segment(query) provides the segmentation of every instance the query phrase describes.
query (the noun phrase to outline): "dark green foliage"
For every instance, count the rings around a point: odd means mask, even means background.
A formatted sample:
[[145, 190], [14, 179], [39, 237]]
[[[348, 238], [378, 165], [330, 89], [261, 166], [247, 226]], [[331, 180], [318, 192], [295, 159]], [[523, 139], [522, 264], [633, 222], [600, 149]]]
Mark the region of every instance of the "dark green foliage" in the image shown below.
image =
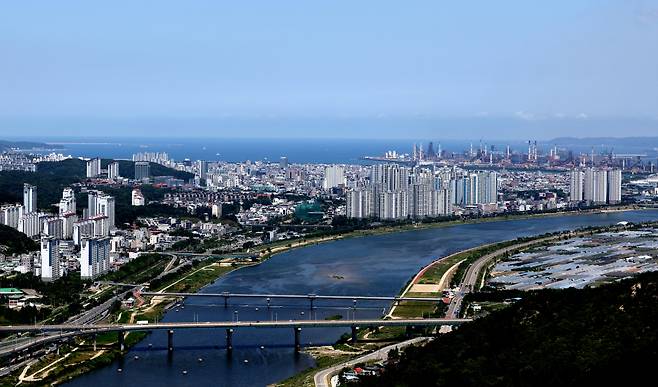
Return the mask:
[[[132, 224], [137, 218], [142, 217], [168, 216], [177, 217], [187, 216], [188, 214], [186, 210], [182, 208], [177, 208], [163, 204], [155, 203], [150, 203], [144, 206], [132, 206], [131, 196], [132, 194], [132, 187], [121, 186], [121, 187], [103, 186], [97, 188], [107, 194], [115, 197], [115, 221], [117, 226], [120, 227], [125, 224]], [[163, 198], [165, 193], [172, 190], [164, 188], [155, 188], [149, 185], [140, 187], [147, 200], [158, 200]], [[86, 198], [83, 198], [81, 203], [86, 203]]]
[[[53, 206], [59, 202], [63, 189], [86, 179], [86, 161], [78, 159], [70, 159], [59, 162], [44, 162], [37, 164], [37, 172], [11, 171], [0, 171], [0, 203], [7, 203], [22, 202], [23, 183], [28, 183], [37, 186], [38, 198], [37, 202], [39, 209], [48, 210], [54, 210]], [[127, 210], [131, 203], [130, 196], [132, 188], [124, 187], [124, 193], [121, 197], [117, 197], [117, 221], [122, 221], [130, 222], [139, 216], [146, 216], [153, 213], [158, 214], [163, 211], [167, 211], [159, 208]], [[156, 176], [171, 176], [187, 181], [195, 176], [192, 174], [165, 167], [158, 164], [151, 163], [151, 175]], [[161, 200], [168, 190], [155, 188], [151, 186], [142, 186], [141, 188], [147, 200]], [[130, 161], [120, 161], [120, 175], [130, 178], [134, 178], [134, 163]], [[86, 205], [86, 195], [77, 196], [80, 212]], [[103, 166], [105, 169], [111, 160], [103, 160]], [[180, 214], [180, 211], [170, 211], [163, 214]], [[110, 191], [103, 187], [98, 187], [104, 191]], [[106, 192], [111, 195], [116, 192]], [[120, 205], [125, 207], [119, 209]]]
[[143, 254], [121, 266], [118, 270], [108, 273], [100, 278], [99, 280], [119, 282], [128, 282], [132, 281], [136, 283], [147, 281], [154, 276], [158, 274], [157, 269], [167, 261], [168, 257], [158, 254]]
[[6, 300], [0, 300], [3, 303], [0, 307], [0, 325], [19, 324], [31, 324], [36, 321], [40, 321], [46, 318], [50, 313], [50, 309], [46, 308], [37, 309], [35, 306], [28, 306], [18, 309], [11, 309], [5, 306], [6, 304]]
[[[150, 170], [151, 176], [171, 176], [182, 180], [186, 182], [194, 178], [194, 175], [190, 173], [169, 168], [159, 164], [154, 163], [150, 163]], [[133, 179], [135, 176], [135, 162], [127, 160], [116, 160], [119, 164], [119, 175], [126, 178]], [[102, 168], [107, 168], [107, 165], [115, 160], [103, 159], [102, 162]]]
[[43, 296], [42, 303], [54, 306], [70, 305], [79, 301], [79, 295], [88, 283], [88, 282], [81, 279], [79, 273], [72, 272], [55, 281], [51, 282], [43, 282], [39, 277], [35, 276], [31, 273], [12, 275], [14, 276], [0, 278], [0, 287], [13, 287], [21, 289], [34, 289]]
[[[177, 242], [172, 245], [172, 250], [177, 251], [188, 251], [197, 252], [197, 247], [201, 244], [201, 240], [196, 238], [188, 238]], [[198, 252], [202, 252], [204, 250], [202, 250]]]
[[35, 251], [39, 249], [39, 245], [24, 234], [8, 226], [0, 225], [0, 245], [6, 246], [8, 248], [2, 253], [8, 255], [25, 253], [31, 251]]
[[363, 386], [571, 386], [598, 385], [642, 385], [653, 378], [653, 366], [658, 359], [658, 273], [647, 273], [632, 279], [592, 289], [545, 290], [531, 294], [514, 305], [467, 324], [425, 346], [406, 350], [398, 364], [387, 367], [384, 376], [366, 378], [356, 385]]
[[59, 202], [63, 189], [73, 184], [85, 179], [86, 174], [84, 161], [77, 159], [70, 159], [59, 162], [44, 162], [37, 164], [37, 172], [11, 171], [6, 171], [0, 172], [0, 202], [5, 203], [22, 202], [23, 184], [28, 183], [37, 186], [38, 197], [37, 204], [39, 209], [49, 210], [53, 210], [53, 205]]

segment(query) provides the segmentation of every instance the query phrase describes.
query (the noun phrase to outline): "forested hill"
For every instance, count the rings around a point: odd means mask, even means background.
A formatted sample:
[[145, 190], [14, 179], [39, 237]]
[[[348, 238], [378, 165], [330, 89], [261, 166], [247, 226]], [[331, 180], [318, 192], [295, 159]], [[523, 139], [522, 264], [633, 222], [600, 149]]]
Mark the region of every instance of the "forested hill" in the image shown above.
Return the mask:
[[0, 253], [8, 255], [25, 253], [31, 251], [35, 251], [39, 248], [38, 244], [24, 234], [8, 226], [0, 225]]
[[14, 141], [0, 140], [0, 151], [5, 151], [13, 148], [24, 149], [54, 149], [63, 148], [61, 145], [49, 144], [39, 142], [23, 141]]
[[[38, 208], [46, 210], [53, 210], [52, 205], [59, 202], [62, 193], [62, 189], [74, 183], [80, 182], [86, 178], [86, 161], [78, 159], [70, 159], [59, 162], [47, 162], [37, 163], [37, 172], [13, 171], [0, 171], [0, 203], [22, 202], [23, 182], [38, 186]], [[151, 176], [172, 176], [187, 181], [195, 176], [190, 173], [184, 172], [151, 163]], [[134, 163], [130, 161], [120, 161], [120, 175], [130, 178], [134, 177]], [[103, 160], [103, 168], [107, 165], [110, 160]]]
[[362, 380], [357, 386], [530, 386], [643, 385], [650, 384], [655, 375], [654, 367], [658, 360], [658, 273], [646, 273], [635, 278], [591, 289], [546, 290], [530, 294], [523, 300], [514, 305], [468, 324], [420, 348], [409, 348], [396, 366], [389, 366], [383, 376]]

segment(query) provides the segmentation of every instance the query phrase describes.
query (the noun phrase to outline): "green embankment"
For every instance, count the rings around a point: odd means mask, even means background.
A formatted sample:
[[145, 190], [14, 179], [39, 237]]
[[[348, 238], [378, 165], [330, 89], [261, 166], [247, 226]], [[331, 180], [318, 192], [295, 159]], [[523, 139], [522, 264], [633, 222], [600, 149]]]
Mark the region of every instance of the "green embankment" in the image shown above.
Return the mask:
[[388, 366], [383, 376], [364, 379], [358, 386], [398, 387], [432, 385], [453, 386], [565, 386], [600, 385], [643, 385], [654, 376], [653, 366], [658, 360], [658, 306], [658, 273], [654, 272], [600, 287], [584, 289], [546, 290], [530, 293], [522, 300], [511, 306], [492, 313], [439, 338], [423, 347], [411, 348], [405, 351], [399, 364]]

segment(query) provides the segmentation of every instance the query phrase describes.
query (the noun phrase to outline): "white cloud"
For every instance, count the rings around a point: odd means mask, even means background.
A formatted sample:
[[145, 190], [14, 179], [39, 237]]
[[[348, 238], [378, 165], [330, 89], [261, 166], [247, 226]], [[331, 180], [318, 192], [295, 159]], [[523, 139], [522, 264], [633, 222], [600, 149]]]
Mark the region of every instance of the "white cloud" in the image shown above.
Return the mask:
[[528, 112], [524, 111], [518, 111], [513, 114], [517, 117], [517, 118], [525, 120], [533, 120], [537, 119], [537, 116], [533, 113]]

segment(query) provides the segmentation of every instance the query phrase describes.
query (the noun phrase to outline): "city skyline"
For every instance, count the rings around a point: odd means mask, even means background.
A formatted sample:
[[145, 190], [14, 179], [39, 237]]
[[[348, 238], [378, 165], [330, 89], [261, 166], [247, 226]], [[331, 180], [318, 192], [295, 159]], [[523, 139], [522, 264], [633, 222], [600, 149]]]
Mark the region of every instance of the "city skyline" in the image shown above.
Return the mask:
[[658, 169], [658, 50], [658, 0], [486, 1], [291, 0], [239, 2], [220, 0], [112, 1], [3, 2], [0, 21], [0, 386], [193, 386], [371, 387], [637, 384], [651, 378], [658, 343]]

